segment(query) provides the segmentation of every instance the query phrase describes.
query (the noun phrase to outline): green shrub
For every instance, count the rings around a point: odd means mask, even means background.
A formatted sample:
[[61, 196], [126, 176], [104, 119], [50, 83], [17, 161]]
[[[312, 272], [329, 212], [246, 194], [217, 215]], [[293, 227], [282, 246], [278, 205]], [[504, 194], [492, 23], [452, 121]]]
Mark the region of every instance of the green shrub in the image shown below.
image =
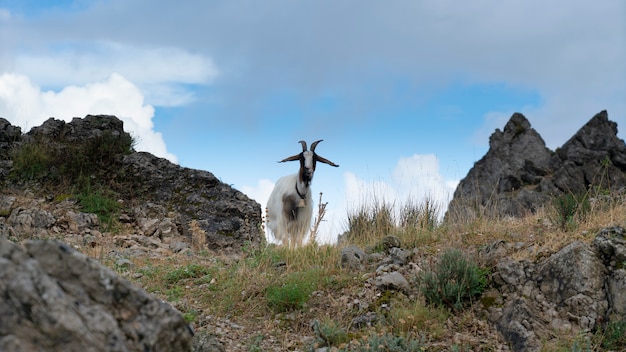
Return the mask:
[[36, 181], [44, 179], [49, 172], [52, 165], [53, 155], [49, 147], [47, 147], [43, 144], [34, 142], [26, 144], [15, 150], [12, 157], [13, 161], [13, 165], [9, 177], [14, 180]]
[[454, 310], [458, 310], [462, 308], [464, 301], [471, 299], [482, 293], [486, 286], [487, 278], [487, 271], [478, 267], [479, 266], [469, 259], [459, 250], [453, 249], [445, 252], [441, 255], [433, 271], [425, 271], [421, 276], [421, 291], [425, 298], [427, 303], [439, 306], [446, 306]]
[[59, 180], [72, 183], [88, 175], [98, 174], [102, 178], [112, 177], [117, 170], [118, 156], [132, 153], [135, 142], [131, 135], [125, 134], [120, 135], [105, 131], [102, 135], [81, 141], [66, 141], [61, 137], [56, 140], [51, 140], [44, 138], [38, 138], [22, 145], [13, 151], [13, 166], [10, 177], [17, 180], [38, 181], [51, 181], [55, 182]]
[[113, 192], [107, 191], [98, 187], [91, 187], [89, 181], [87, 184], [76, 196], [79, 205], [82, 211], [88, 213], [93, 213], [97, 215], [100, 223], [106, 227], [110, 227], [113, 223], [116, 214], [118, 213], [120, 206]]
[[278, 283], [268, 286], [265, 293], [268, 306], [277, 312], [284, 312], [302, 308], [308, 300], [313, 292], [317, 289], [320, 274], [318, 270], [313, 270], [309, 271], [292, 273]]
[[590, 209], [590, 204], [587, 195], [576, 195], [569, 193], [553, 198], [553, 212], [550, 220], [558, 226], [561, 230], [566, 231], [574, 229], [577, 225], [577, 221], [584, 219]]

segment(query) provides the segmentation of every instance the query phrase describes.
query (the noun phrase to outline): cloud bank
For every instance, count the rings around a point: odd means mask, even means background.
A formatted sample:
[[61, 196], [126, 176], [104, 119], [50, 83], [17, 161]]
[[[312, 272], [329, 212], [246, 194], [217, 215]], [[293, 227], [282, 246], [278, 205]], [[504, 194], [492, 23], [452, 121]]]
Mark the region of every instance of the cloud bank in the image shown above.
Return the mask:
[[132, 135], [137, 141], [136, 149], [140, 151], [146, 151], [174, 162], [178, 161], [176, 156], [168, 152], [161, 133], [154, 131], [152, 120], [154, 113], [154, 107], [144, 104], [144, 97], [140, 90], [122, 75], [115, 73], [101, 81], [80, 86], [70, 85], [57, 92], [49, 90], [44, 91], [27, 77], [19, 74], [5, 73], [0, 76], [0, 116], [5, 118], [13, 124], [21, 127], [24, 132], [42, 124], [46, 120], [51, 117], [69, 122], [75, 117], [83, 117], [89, 114], [95, 115], [100, 114], [115, 115], [124, 122], [124, 129]]

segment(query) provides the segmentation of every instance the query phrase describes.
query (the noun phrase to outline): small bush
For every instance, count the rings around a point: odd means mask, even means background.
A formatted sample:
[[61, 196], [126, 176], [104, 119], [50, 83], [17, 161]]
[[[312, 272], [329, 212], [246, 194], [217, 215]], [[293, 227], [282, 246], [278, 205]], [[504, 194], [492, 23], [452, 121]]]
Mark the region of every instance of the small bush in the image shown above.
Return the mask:
[[464, 301], [471, 299], [483, 292], [487, 281], [487, 274], [486, 270], [479, 268], [473, 261], [468, 259], [461, 251], [454, 249], [445, 252], [441, 255], [433, 271], [426, 271], [421, 277], [421, 291], [428, 303], [440, 306], [446, 306], [454, 310], [458, 310], [462, 308]]
[[278, 313], [294, 310], [302, 308], [309, 298], [312, 293], [317, 289], [319, 277], [319, 271], [312, 271], [300, 272], [294, 273], [288, 276], [280, 283], [268, 286], [266, 290], [266, 297], [268, 306]]
[[562, 195], [555, 198], [552, 203], [553, 207], [553, 212], [550, 220], [558, 226], [561, 230], [566, 231], [574, 229], [577, 225], [577, 221], [583, 220], [589, 211], [590, 205], [588, 198], [586, 195], [577, 196], [568, 192], [567, 194]]
[[312, 291], [304, 284], [297, 282], [288, 282], [278, 286], [269, 286], [266, 291], [266, 296], [268, 304], [271, 308], [277, 312], [284, 312], [298, 309], [302, 307], [304, 303], [308, 300], [309, 296]]
[[114, 216], [119, 212], [120, 205], [115, 198], [115, 194], [113, 192], [107, 191], [97, 187], [91, 187], [89, 182], [87, 182], [85, 187], [76, 195], [77, 201], [83, 212], [96, 214], [101, 224], [109, 227], [113, 224]]
[[10, 174], [10, 178], [14, 180], [37, 181], [43, 179], [49, 172], [53, 158], [50, 148], [40, 143], [28, 143], [17, 149], [13, 153], [13, 167]]

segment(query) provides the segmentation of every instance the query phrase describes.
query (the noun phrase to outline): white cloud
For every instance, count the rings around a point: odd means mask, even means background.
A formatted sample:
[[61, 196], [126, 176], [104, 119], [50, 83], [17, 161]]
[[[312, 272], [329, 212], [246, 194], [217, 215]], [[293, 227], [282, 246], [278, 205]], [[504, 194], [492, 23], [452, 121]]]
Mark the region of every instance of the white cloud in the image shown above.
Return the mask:
[[104, 80], [79, 86], [68, 86], [57, 92], [53, 91], [43, 91], [27, 77], [17, 74], [1, 74], [0, 79], [0, 115], [21, 128], [25, 132], [36, 126], [40, 125], [50, 117], [68, 121], [75, 117], [83, 117], [89, 114], [100, 114], [115, 115], [124, 122], [124, 129], [138, 140], [136, 150], [149, 152], [157, 156], [166, 158], [174, 162], [178, 161], [176, 156], [167, 152], [166, 146], [161, 134], [154, 131], [152, 120], [154, 113], [154, 107], [144, 104], [144, 97], [137, 87], [120, 74], [113, 74]]
[[180, 106], [193, 100], [193, 94], [183, 85], [207, 84], [218, 75], [218, 70], [209, 58], [175, 47], [157, 47], [135, 46], [112, 42], [94, 42], [90, 43], [56, 43], [59, 48], [49, 48], [44, 52], [21, 52], [14, 58], [14, 72], [26, 75], [33, 81], [43, 86], [60, 87], [68, 85], [82, 85], [106, 79], [114, 72], [121, 74], [140, 88], [149, 103], [160, 106]]

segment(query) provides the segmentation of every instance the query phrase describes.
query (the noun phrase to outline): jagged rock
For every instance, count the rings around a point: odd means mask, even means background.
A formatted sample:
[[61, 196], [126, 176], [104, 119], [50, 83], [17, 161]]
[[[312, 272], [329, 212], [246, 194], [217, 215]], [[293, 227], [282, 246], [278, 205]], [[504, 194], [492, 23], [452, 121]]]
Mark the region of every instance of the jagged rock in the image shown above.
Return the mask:
[[[21, 128], [16, 126], [11, 125], [9, 121], [5, 119], [0, 117], [0, 159], [5, 159], [9, 158], [9, 154], [13, 143], [17, 142], [21, 139], [22, 135]], [[6, 174], [5, 169], [0, 167], [0, 174]]]
[[596, 115], [559, 149], [557, 149], [553, 168], [555, 172], [553, 181], [555, 186], [563, 192], [571, 192], [578, 194], [586, 192], [592, 186], [605, 190], [617, 190], [626, 185], [626, 143], [617, 137], [617, 124], [609, 119], [606, 111], [602, 111]]
[[595, 186], [602, 190], [617, 191], [626, 185], [626, 143], [617, 137], [617, 123], [608, 120], [608, 115], [605, 110], [596, 115], [556, 152], [549, 150], [541, 137], [522, 114], [515, 113], [504, 127], [504, 131], [497, 130], [491, 135], [487, 154], [476, 162], [465, 178], [460, 182], [449, 205], [445, 220], [468, 221], [478, 216], [499, 217], [507, 216], [520, 217], [534, 212], [551, 201], [556, 196], [568, 193], [580, 194]]
[[518, 194], [525, 187], [537, 187], [543, 178], [549, 171], [550, 160], [553, 154], [546, 146], [542, 138], [530, 125], [529, 121], [521, 114], [515, 113], [504, 127], [504, 131], [496, 130], [491, 136], [489, 142], [490, 149], [485, 156], [479, 160], [459, 184], [445, 216], [462, 219], [475, 217], [483, 213], [490, 215], [497, 215], [493, 212], [509, 215], [517, 215], [523, 213], [524, 209], [532, 209], [535, 203], [546, 202], [548, 195], [543, 195], [542, 199], [530, 199], [528, 194]]
[[99, 224], [99, 220], [96, 214], [90, 213], [79, 212], [75, 212], [70, 210], [66, 213], [66, 217], [70, 231], [77, 233], [82, 233], [88, 229], [97, 228]]
[[502, 317], [498, 320], [496, 324], [499, 330], [510, 345], [512, 351], [527, 352], [540, 351], [542, 346], [539, 338], [534, 331], [547, 331], [546, 325], [537, 321], [535, 312], [531, 311], [530, 307], [526, 302], [524, 298], [518, 298], [507, 305], [503, 312]]
[[47, 240], [27, 241], [24, 248], [6, 240], [0, 240], [0, 350], [9, 351], [190, 351], [193, 332], [180, 313], [169, 305], [149, 295], [126, 280], [120, 278], [110, 270], [60, 242]]

